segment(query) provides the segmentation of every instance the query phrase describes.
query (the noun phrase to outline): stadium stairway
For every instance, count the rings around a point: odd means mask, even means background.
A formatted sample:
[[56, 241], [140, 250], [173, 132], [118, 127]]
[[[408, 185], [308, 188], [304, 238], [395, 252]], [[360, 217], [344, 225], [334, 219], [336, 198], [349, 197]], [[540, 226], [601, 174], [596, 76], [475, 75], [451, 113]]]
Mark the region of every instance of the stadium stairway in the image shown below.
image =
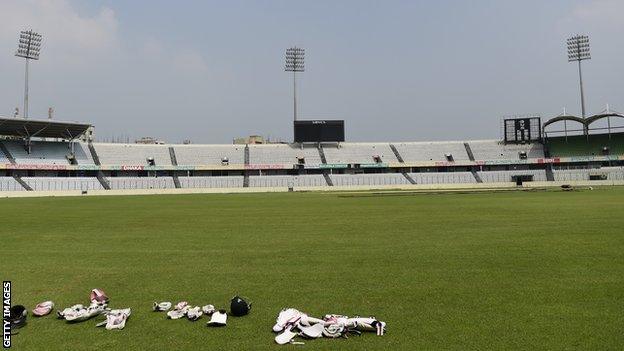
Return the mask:
[[[109, 181], [105, 178], [104, 174], [100, 169], [97, 174], [97, 178], [100, 183], [105, 190], [111, 190], [110, 184]], [[99, 161], [98, 159], [98, 163], [99, 165]]]
[[402, 172], [402, 174], [410, 184], [417, 184], [415, 180], [406, 172], [404, 172], [406, 171]]
[[[96, 151], [92, 143], [90, 141], [88, 144], [88, 147], [95, 165], [101, 165], [101, 163], [98, 156]], [[103, 186], [105, 185], [103, 184], [102, 184]], [[98, 177], [99, 179], [99, 174]]]
[[327, 186], [333, 186], [333, 182], [330, 176], [327, 172], [324, 172], [323, 175], [327, 184]]
[[[394, 144], [389, 144], [389, 145], [391, 149], [395, 155], [399, 163], [404, 163], [404, 160], [397, 149]], [[405, 176], [408, 173], [404, 173]], [[414, 184], [416, 183], [411, 183]], [[409, 181], [409, 178], [408, 179]]]
[[14, 175], [13, 177], [25, 190], [29, 191], [33, 191], [32, 187], [25, 182], [20, 176]]
[[178, 175], [174, 173], [173, 176], [172, 176], [175, 187], [176, 188], [182, 188]]
[[169, 147], [169, 153], [171, 160], [172, 165], [176, 166], [178, 165], [176, 156], [175, 151], [173, 147]]
[[[249, 165], [250, 161], [250, 152], [248, 144], [246, 144], [244, 150], [244, 162], [245, 166]], [[243, 186], [245, 188], [249, 187], [250, 180], [249, 179], [249, 175], [248, 171], [244, 171]]]
[[483, 181], [481, 177], [478, 173], [477, 171], [473, 170], [471, 170], [471, 172], [477, 183], [483, 183]]
[[[171, 161], [172, 166], [176, 166], [178, 165], [176, 156], [175, 151], [173, 147], [169, 147], [169, 153]], [[172, 176], [175, 187], [176, 188], [182, 188], [178, 175], [174, 172]]]
[[6, 147], [3, 143], [4, 142], [0, 141], [0, 150], [6, 157], [9, 160], [11, 164], [16, 164], [16, 162], [14, 158]]
[[546, 166], [546, 177], [547, 181], [553, 181], [555, 180], [554, 175], [552, 163], [548, 163]]
[[317, 147], [322, 164], [327, 164], [326, 158], [324, 152], [324, 151], [321, 144], [319, 143], [317, 146]]
[[468, 155], [470, 161], [475, 161], [474, 155], [469, 144], [466, 142], [465, 141], [464, 146]]

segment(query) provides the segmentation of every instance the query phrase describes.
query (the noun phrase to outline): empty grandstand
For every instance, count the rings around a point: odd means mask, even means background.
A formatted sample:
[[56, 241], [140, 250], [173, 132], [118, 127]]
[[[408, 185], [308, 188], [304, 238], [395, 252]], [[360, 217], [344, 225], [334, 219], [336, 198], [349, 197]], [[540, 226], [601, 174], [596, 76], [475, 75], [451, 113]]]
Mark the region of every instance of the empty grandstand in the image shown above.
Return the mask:
[[[544, 139], [516, 142], [493, 140], [474, 140], [439, 142], [315, 143], [221, 145], [99, 143], [78, 138], [90, 128], [89, 124], [11, 119], [0, 127], [0, 184], [0, 191], [79, 191], [139, 189], [292, 188], [366, 187], [453, 184], [545, 182], [559, 182], [605, 180], [624, 181], [624, 133], [556, 136]], [[31, 136], [39, 130], [44, 130], [47, 139]]]

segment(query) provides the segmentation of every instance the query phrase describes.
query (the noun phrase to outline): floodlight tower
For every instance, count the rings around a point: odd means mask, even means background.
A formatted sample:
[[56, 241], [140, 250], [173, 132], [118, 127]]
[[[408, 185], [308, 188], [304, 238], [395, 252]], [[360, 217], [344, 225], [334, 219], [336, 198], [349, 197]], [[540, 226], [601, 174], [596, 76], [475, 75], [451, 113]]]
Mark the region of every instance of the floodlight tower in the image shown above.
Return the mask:
[[296, 47], [291, 47], [286, 50], [286, 57], [285, 72], [293, 72], [293, 117], [295, 122], [297, 119], [297, 110], [296, 77], [296, 72], [304, 72], [304, 67], [305, 49]]
[[34, 32], [31, 30], [26, 31], [21, 31], [19, 39], [18, 49], [15, 54], [15, 56], [25, 58], [25, 85], [24, 108], [24, 118], [28, 118], [28, 82], [29, 64], [29, 60], [38, 60], [40, 52], [42, 37], [39, 33]]
[[582, 76], [581, 61], [591, 59], [590, 50], [589, 37], [585, 35], [575, 35], [567, 39], [568, 62], [578, 61], [578, 67], [580, 84], [581, 102], [582, 116], [584, 119], [586, 115], [585, 106], [583, 84]]

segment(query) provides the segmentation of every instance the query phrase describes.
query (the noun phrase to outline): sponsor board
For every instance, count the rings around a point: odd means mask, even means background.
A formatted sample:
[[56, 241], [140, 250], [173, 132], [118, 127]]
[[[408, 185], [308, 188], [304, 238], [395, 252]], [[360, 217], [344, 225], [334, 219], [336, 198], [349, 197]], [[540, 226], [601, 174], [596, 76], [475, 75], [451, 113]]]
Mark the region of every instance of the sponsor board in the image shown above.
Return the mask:
[[385, 163], [368, 163], [366, 164], [359, 164], [360, 168], [387, 168], [389, 164]]
[[[251, 170], [274, 169], [289, 169], [296, 168], [298, 164], [257, 164], [245, 165], [241, 164], [221, 165], [188, 165], [180, 166], [168, 165], [158, 166], [136, 165], [69, 165], [47, 164], [21, 164], [1, 163], [0, 169], [13, 170], [42, 170], [57, 171], [66, 170], [89, 171], [180, 171], [207, 170]], [[451, 162], [447, 161], [420, 161], [399, 163], [395, 162], [387, 163], [360, 163], [358, 168], [395, 168], [418, 167], [450, 167], [473, 166], [504, 165], [561, 163], [590, 162], [613, 161], [624, 160], [624, 155], [608, 155], [606, 156], [584, 156], [553, 158], [539, 158], [520, 160], [477, 160], [473, 161], [463, 160]], [[353, 165], [343, 163], [333, 163], [328, 164], [305, 164], [304, 169], [346, 169]]]
[[245, 165], [200, 165], [190, 168], [186, 168], [182, 170], [244, 170]]
[[541, 158], [536, 160], [538, 164], [549, 163], [560, 163], [561, 161], [561, 159], [559, 158]]
[[341, 169], [348, 168], [349, 165], [347, 164], [322, 164], [317, 168], [324, 169]]
[[[247, 165], [244, 165], [244, 169], [256, 170], [257, 169], [283, 169], [287, 168], [283, 164], [251, 164]], [[288, 168], [289, 168], [293, 168], [291, 164]]]
[[145, 166], [141, 166], [137, 165], [133, 166], [129, 165], [122, 165], [121, 168], [121, 170], [128, 171], [141, 171], [145, 169]]
[[6, 164], [6, 169], [25, 170], [68, 170], [70, 166], [68, 165], [45, 164]]

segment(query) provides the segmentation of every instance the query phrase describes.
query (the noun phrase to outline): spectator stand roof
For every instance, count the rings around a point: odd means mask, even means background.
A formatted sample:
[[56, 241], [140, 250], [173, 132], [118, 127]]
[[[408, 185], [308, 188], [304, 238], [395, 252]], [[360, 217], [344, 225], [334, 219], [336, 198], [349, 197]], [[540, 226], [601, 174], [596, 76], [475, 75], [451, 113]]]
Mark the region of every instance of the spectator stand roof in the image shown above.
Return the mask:
[[83, 123], [73, 122], [67, 122], [52, 120], [42, 120], [18, 118], [14, 118], [0, 117], [0, 135], [4, 136], [19, 137], [29, 139], [34, 137], [47, 138], [59, 138], [71, 140], [78, 138], [86, 132], [92, 125]]

